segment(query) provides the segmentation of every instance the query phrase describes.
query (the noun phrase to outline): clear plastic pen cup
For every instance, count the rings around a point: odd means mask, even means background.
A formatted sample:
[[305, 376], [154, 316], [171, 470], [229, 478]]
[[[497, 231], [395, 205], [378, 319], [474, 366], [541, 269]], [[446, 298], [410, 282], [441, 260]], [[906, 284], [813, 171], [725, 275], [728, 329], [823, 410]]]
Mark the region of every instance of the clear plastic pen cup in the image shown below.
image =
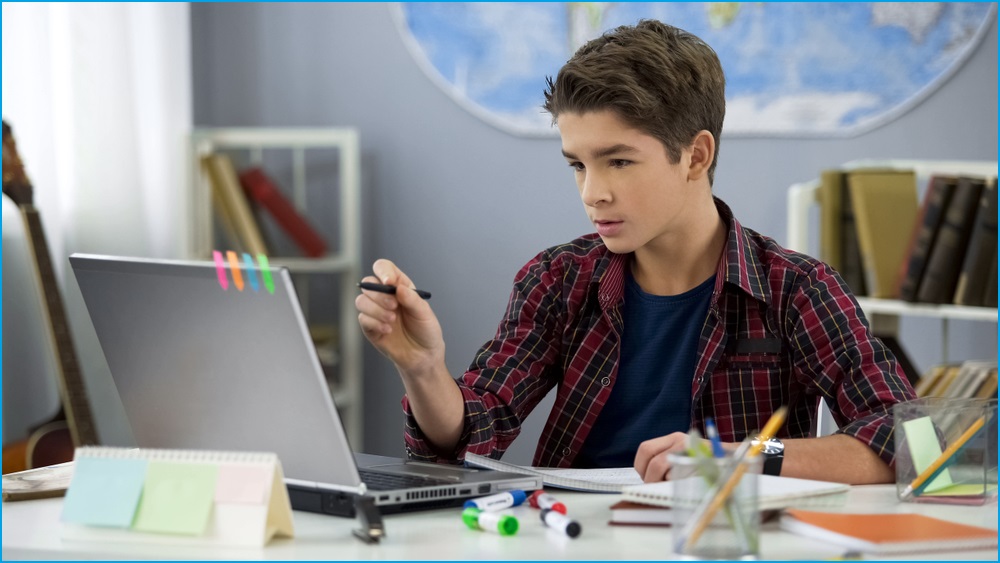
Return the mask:
[[668, 477], [673, 482], [674, 500], [671, 508], [672, 520], [672, 545], [674, 554], [684, 559], [753, 560], [759, 557], [760, 517], [758, 509], [758, 479], [762, 466], [762, 458], [758, 456], [744, 461], [745, 469], [715, 513], [708, 520], [704, 510], [725, 488], [735, 466], [731, 457], [715, 458], [697, 458], [679, 454], [667, 454], [672, 468]]
[[998, 484], [998, 452], [997, 399], [923, 398], [893, 405], [897, 497], [904, 502], [980, 505], [996, 501]]

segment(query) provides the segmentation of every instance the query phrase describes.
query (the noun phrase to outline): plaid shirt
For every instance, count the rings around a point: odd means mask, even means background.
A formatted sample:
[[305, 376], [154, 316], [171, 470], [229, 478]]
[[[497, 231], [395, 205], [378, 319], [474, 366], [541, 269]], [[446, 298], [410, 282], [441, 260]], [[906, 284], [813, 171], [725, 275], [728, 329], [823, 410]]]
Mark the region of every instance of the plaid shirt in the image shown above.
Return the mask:
[[[703, 419], [713, 417], [723, 441], [739, 442], [758, 431], [777, 408], [788, 404], [789, 416], [777, 436], [787, 438], [809, 437], [819, 397], [825, 398], [842, 432], [866, 443], [887, 463], [893, 463], [892, 405], [916, 396], [889, 349], [871, 334], [867, 320], [842, 278], [828, 265], [810, 257], [784, 249], [773, 240], [741, 226], [723, 202], [715, 200], [728, 229], [727, 245], [719, 264], [708, 314], [702, 329], [692, 385], [692, 426], [704, 430]], [[457, 381], [465, 401], [465, 422], [458, 449], [449, 457], [438, 456], [423, 437], [404, 396], [407, 453], [413, 458], [431, 461], [456, 461], [467, 451], [499, 458], [520, 433], [521, 423], [551, 388], [556, 388], [556, 400], [541, 435], [532, 465], [570, 468], [610, 394], [619, 370], [624, 277], [631, 256], [611, 253], [595, 233], [542, 252], [518, 272], [505, 315], [494, 338], [481, 347], [467, 372]]]

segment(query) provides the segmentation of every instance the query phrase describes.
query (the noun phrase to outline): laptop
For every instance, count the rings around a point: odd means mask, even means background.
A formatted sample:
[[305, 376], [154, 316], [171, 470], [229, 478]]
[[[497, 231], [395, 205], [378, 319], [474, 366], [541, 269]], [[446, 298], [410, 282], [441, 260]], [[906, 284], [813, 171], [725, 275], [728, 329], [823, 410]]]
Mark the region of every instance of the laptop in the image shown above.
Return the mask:
[[461, 505], [468, 498], [514, 489], [531, 490], [542, 488], [542, 478], [520, 474], [429, 463], [352, 452], [313, 345], [288, 269], [281, 267], [241, 268], [242, 290], [237, 289], [230, 266], [219, 262], [166, 260], [75, 254], [69, 259], [138, 447], [276, 452], [281, 462], [293, 509], [353, 517], [358, 494], [370, 497], [383, 514]]

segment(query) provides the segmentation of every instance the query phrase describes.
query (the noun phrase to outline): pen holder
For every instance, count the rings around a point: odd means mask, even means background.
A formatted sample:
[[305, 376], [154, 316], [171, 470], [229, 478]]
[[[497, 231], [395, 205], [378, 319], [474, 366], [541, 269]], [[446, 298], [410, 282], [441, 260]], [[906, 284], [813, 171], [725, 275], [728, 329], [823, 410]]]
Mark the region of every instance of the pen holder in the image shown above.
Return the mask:
[[669, 478], [673, 485], [672, 520], [673, 550], [680, 558], [697, 559], [756, 559], [759, 553], [760, 519], [758, 508], [758, 478], [763, 463], [760, 457], [744, 459], [745, 468], [710, 520], [703, 520], [705, 507], [711, 504], [726, 487], [731, 470], [735, 467], [731, 456], [720, 458], [701, 458], [678, 454], [667, 454], [671, 467]]
[[982, 505], [997, 500], [998, 457], [997, 444], [997, 399], [923, 398], [894, 405], [893, 410], [895, 445], [895, 463], [897, 494], [901, 501], [908, 502]]

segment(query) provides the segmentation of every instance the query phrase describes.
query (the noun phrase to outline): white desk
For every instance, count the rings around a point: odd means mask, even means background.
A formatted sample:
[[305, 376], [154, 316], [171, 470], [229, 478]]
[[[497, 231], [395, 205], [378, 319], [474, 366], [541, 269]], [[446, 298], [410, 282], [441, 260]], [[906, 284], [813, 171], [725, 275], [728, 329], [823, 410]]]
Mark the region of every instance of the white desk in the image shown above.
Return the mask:
[[[584, 531], [578, 539], [570, 539], [544, 527], [538, 519], [538, 511], [522, 505], [513, 510], [522, 525], [516, 536], [506, 537], [465, 528], [457, 508], [387, 516], [385, 522], [387, 537], [378, 545], [367, 545], [352, 536], [355, 520], [294, 511], [296, 538], [275, 540], [261, 549], [207, 548], [186, 548], [153, 545], [73, 543], [61, 540], [59, 518], [63, 499], [50, 499], [2, 504], [2, 559], [228, 559], [331, 560], [536, 560], [559, 559], [577, 560], [670, 559], [670, 527], [608, 526], [609, 507], [620, 496], [550, 491], [568, 506], [571, 516], [581, 522]], [[864, 486], [851, 488], [844, 505], [821, 510], [865, 513], [916, 512], [982, 527], [997, 528], [997, 504], [982, 507], [905, 504], [896, 502], [894, 486]], [[774, 521], [762, 526], [761, 559], [824, 559], [842, 555], [845, 549], [780, 531]], [[995, 550], [948, 553], [907, 554], [903, 559], [972, 559], [997, 560], [999, 553]]]

